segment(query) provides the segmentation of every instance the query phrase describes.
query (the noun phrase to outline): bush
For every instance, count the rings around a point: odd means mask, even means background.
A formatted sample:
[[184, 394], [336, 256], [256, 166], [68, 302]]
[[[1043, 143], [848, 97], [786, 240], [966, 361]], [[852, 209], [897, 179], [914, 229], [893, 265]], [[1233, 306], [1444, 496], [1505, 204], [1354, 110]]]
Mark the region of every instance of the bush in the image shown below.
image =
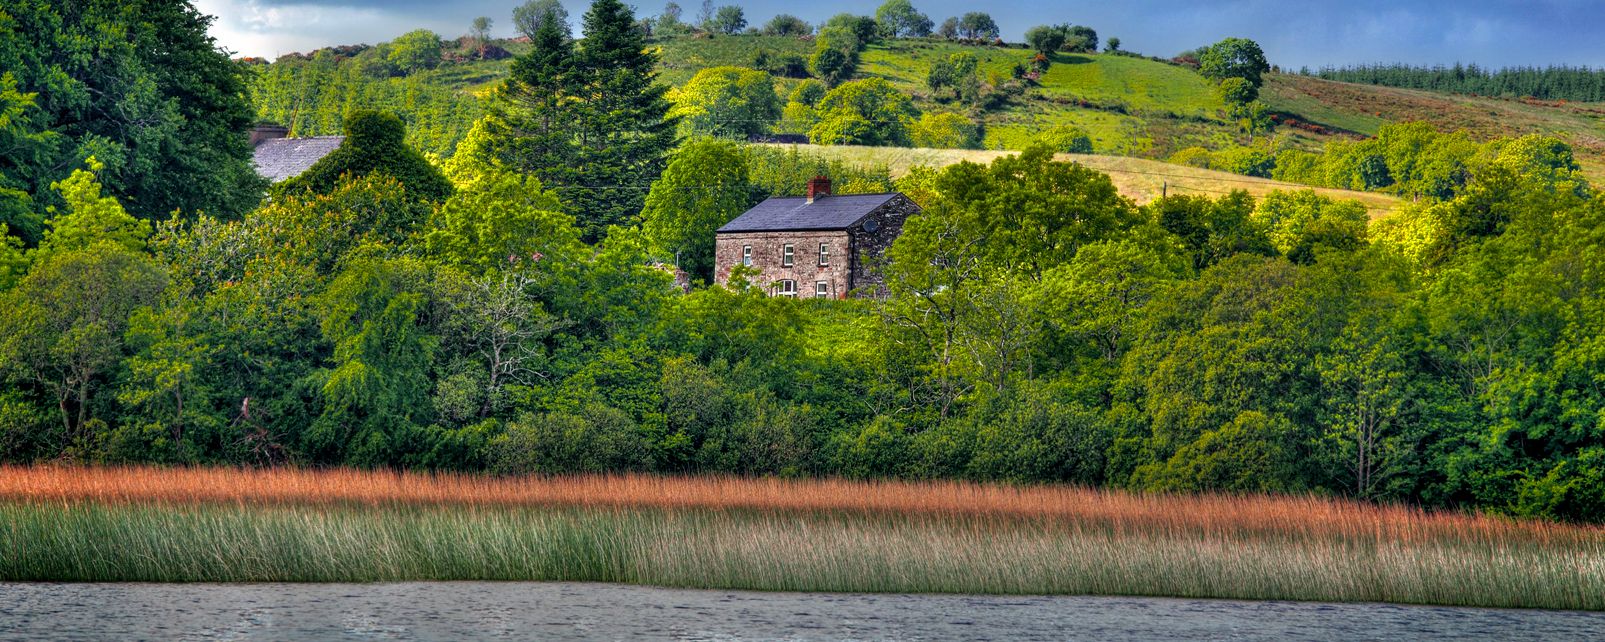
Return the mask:
[[1193, 146], [1179, 150], [1167, 159], [1168, 163], [1206, 169], [1210, 168], [1212, 163], [1212, 155], [1210, 151], [1202, 147]]
[[961, 114], [949, 113], [929, 113], [922, 116], [911, 129], [911, 140], [914, 146], [929, 148], [975, 148], [979, 146], [980, 138], [980, 127]]
[[1214, 152], [1211, 164], [1212, 168], [1247, 176], [1270, 178], [1275, 166], [1275, 158], [1268, 153], [1258, 149], [1246, 147], [1235, 147]]
[[508, 424], [505, 433], [490, 441], [490, 456], [493, 470], [502, 474], [551, 474], [617, 472], [649, 469], [648, 442], [625, 412], [596, 402], [587, 402], [573, 412], [559, 411], [526, 415]]
[[1073, 125], [1059, 125], [1043, 133], [1041, 142], [1057, 152], [1066, 153], [1091, 154], [1094, 150], [1091, 138], [1084, 130]]

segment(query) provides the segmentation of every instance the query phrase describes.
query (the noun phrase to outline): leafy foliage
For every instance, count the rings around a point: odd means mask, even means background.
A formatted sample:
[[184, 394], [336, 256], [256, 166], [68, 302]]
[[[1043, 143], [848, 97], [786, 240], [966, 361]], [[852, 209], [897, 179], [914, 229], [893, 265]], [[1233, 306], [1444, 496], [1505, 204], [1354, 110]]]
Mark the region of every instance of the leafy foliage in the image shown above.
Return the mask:
[[909, 142], [909, 129], [918, 114], [909, 98], [882, 79], [875, 78], [846, 83], [829, 91], [821, 100], [818, 107], [820, 121], [809, 130], [809, 139], [816, 144], [902, 145]]
[[768, 132], [780, 116], [782, 107], [776, 93], [773, 79], [768, 73], [734, 67], [713, 67], [699, 71], [687, 85], [669, 96], [675, 105], [668, 114], [677, 119], [691, 135], [707, 135], [743, 139]]
[[[7, 5], [0, 20], [0, 140], [10, 145], [0, 159], [0, 214], [10, 229], [34, 241], [47, 208], [59, 204], [47, 190], [93, 155], [103, 166], [99, 180], [139, 218], [162, 218], [177, 210], [236, 217], [257, 204], [265, 184], [251, 166], [251, 152], [244, 135], [251, 122], [251, 108], [245, 97], [245, 69], [229, 60], [206, 32], [210, 21], [187, 2], [158, 1], [127, 4], [99, 1], [62, 4], [35, 0], [21, 0]], [[20, 200], [18, 192], [34, 196]]]
[[275, 190], [281, 194], [303, 190], [327, 193], [347, 178], [379, 174], [391, 177], [401, 182], [412, 196], [426, 201], [439, 202], [448, 198], [453, 188], [439, 170], [420, 154], [404, 143], [405, 132], [401, 121], [393, 115], [369, 111], [354, 113], [346, 122], [346, 137], [339, 147], [301, 174], [278, 185]]

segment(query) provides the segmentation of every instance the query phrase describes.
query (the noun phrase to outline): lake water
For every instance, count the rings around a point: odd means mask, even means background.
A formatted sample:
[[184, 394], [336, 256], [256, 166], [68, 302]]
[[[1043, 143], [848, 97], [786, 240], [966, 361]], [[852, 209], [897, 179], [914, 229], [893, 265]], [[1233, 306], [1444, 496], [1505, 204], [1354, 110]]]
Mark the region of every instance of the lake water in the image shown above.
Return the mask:
[[465, 583], [184, 585], [130, 584], [0, 584], [0, 639], [55, 640], [100, 639], [422, 640], [511, 639], [850, 640], [1061, 640], [1068, 639], [1155, 640], [1594, 640], [1605, 639], [1605, 613], [1416, 607], [1374, 604], [1330, 604], [1138, 598], [819, 594], [686, 590], [583, 583]]

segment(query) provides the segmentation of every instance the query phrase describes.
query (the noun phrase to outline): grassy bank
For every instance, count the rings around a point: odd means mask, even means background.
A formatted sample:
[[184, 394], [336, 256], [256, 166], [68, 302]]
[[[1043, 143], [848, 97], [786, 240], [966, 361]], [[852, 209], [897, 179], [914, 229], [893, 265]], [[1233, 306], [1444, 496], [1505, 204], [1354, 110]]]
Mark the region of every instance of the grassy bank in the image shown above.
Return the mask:
[[1302, 498], [1137, 496], [1068, 488], [1012, 488], [951, 483], [916, 484], [626, 477], [506, 480], [366, 473], [34, 469], [0, 468], [0, 580], [197, 581], [585, 580], [731, 589], [1137, 595], [1412, 603], [1605, 610], [1605, 534], [1601, 530]]

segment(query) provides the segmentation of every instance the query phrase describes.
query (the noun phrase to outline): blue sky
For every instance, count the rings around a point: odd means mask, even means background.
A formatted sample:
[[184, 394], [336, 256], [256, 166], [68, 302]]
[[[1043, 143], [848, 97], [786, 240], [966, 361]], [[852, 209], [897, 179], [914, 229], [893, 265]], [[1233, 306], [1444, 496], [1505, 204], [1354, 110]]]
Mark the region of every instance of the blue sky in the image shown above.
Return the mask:
[[[1231, 35], [1259, 40], [1273, 63], [1288, 67], [1400, 61], [1418, 64], [1473, 62], [1487, 66], [1566, 64], [1605, 67], [1605, 0], [1394, 0], [1343, 0], [1319, 2], [1288, 0], [1184, 0], [1037, 2], [1004, 0], [980, 6], [994, 16], [1008, 40], [1019, 41], [1024, 30], [1035, 24], [1069, 22], [1094, 27], [1102, 37], [1119, 36], [1125, 49], [1165, 56]], [[516, 0], [195, 0], [201, 11], [218, 17], [211, 30], [221, 44], [237, 54], [270, 57], [334, 44], [375, 43], [420, 26], [451, 36], [462, 34], [474, 16], [491, 16], [497, 34], [512, 35], [510, 12]], [[749, 23], [759, 24], [784, 11], [816, 23], [842, 10], [871, 15], [879, 0], [822, 0], [807, 3], [715, 0], [744, 6]], [[913, 0], [916, 7], [937, 21], [976, 8], [976, 2]], [[642, 0], [637, 14], [655, 15], [663, 9], [660, 0]], [[564, 0], [576, 23], [588, 3], [578, 0]], [[680, 0], [687, 17], [695, 15], [701, 0]]]

